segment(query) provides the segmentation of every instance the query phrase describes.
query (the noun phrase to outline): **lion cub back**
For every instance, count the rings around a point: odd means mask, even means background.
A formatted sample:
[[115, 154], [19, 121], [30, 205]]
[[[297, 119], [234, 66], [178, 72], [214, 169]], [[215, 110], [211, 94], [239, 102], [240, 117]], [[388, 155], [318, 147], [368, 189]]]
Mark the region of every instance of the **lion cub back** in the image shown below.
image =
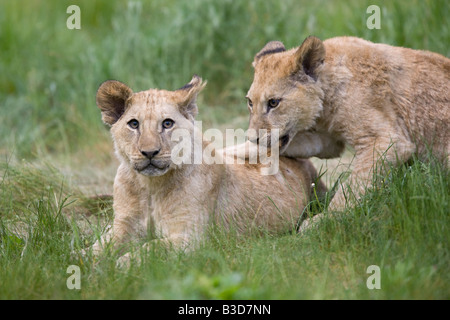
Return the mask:
[[278, 173], [271, 175], [261, 175], [261, 164], [226, 165], [226, 173], [223, 177], [219, 189], [215, 214], [216, 222], [243, 233], [252, 229], [263, 230], [273, 233], [287, 232], [293, 230], [302, 218], [305, 208], [311, 200], [313, 192], [314, 184], [318, 194], [324, 194], [327, 189], [325, 185], [321, 180], [317, 180], [317, 173], [311, 161], [304, 159], [295, 159], [280, 157]]

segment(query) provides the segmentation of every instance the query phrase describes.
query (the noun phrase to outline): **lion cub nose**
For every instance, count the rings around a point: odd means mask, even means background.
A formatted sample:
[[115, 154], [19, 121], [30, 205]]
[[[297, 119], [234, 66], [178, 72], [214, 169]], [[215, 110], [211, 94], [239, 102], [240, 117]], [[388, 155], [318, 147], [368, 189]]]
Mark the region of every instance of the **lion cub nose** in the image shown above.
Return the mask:
[[141, 154], [146, 157], [146, 158], [151, 159], [157, 155], [160, 151], [160, 149], [156, 150], [144, 151], [141, 150]]

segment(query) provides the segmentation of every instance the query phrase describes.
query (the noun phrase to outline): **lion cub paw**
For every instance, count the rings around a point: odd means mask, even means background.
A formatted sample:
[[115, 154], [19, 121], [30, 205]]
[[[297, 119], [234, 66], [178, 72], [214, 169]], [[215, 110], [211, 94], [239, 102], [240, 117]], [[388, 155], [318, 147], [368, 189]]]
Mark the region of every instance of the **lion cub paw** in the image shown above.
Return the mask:
[[297, 233], [302, 234], [314, 228], [317, 228], [321, 220], [324, 218], [324, 214], [322, 213], [321, 213], [309, 218], [305, 219], [300, 226]]

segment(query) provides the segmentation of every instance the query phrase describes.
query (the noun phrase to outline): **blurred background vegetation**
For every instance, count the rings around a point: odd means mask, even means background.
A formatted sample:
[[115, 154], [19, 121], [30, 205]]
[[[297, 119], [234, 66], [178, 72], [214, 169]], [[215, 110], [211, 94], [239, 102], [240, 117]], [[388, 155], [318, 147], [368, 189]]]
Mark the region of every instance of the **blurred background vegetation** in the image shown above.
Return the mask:
[[[208, 80], [208, 86], [200, 100], [200, 118], [206, 122], [204, 127], [226, 125], [246, 129], [248, 117], [244, 97], [252, 80], [252, 62], [254, 54], [269, 40], [282, 40], [288, 48], [297, 46], [309, 35], [315, 35], [323, 39], [345, 35], [362, 37], [371, 41], [434, 51], [449, 56], [450, 52], [450, 7], [447, 0], [379, 1], [313, 1], [290, 0], [275, 1], [259, 0], [245, 1], [217, 0], [213, 1], [201, 0], [179, 1], [172, 0], [126, 1], [0, 0], [0, 155], [22, 159], [32, 159], [46, 155], [69, 155], [80, 152], [92, 156], [92, 150], [110, 150], [109, 136], [100, 119], [100, 114], [95, 104], [95, 94], [99, 84], [108, 79], [115, 79], [125, 82], [137, 92], [152, 87], [176, 89], [188, 82], [195, 73]], [[366, 27], [367, 7], [376, 3], [381, 9], [381, 30], [370, 30]], [[81, 30], [69, 30], [66, 26], [67, 6], [77, 4], [81, 10]]]

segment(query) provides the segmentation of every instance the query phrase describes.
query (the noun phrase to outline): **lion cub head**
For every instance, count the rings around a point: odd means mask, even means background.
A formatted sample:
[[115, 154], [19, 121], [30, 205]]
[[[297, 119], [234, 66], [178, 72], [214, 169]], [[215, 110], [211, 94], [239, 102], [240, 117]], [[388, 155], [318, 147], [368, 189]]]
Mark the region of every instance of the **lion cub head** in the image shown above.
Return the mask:
[[325, 56], [325, 49], [320, 39], [313, 37], [308, 37], [300, 47], [287, 51], [281, 42], [275, 41], [267, 43], [255, 57], [253, 62], [253, 66], [255, 70], [253, 82], [246, 97], [248, 101], [248, 108], [250, 112], [249, 139], [253, 141], [257, 141], [259, 129], [266, 129], [268, 133], [273, 129], [279, 129], [280, 145], [283, 151], [286, 148], [292, 138], [297, 132], [312, 129], [322, 110], [323, 93], [318, 82], [318, 78]]
[[116, 153], [123, 164], [128, 165], [139, 173], [148, 176], [161, 176], [171, 169], [176, 167], [171, 160], [171, 151], [174, 146], [171, 136], [175, 129], [184, 129], [192, 132], [194, 119], [198, 111], [196, 103], [197, 94], [203, 89], [206, 84], [200, 77], [194, 76], [190, 82], [178, 90], [171, 91], [152, 89], [135, 93], [126, 85], [118, 81], [112, 80], [106, 81], [99, 87], [96, 98], [96, 103], [101, 110], [103, 122], [110, 126], [115, 146]]

